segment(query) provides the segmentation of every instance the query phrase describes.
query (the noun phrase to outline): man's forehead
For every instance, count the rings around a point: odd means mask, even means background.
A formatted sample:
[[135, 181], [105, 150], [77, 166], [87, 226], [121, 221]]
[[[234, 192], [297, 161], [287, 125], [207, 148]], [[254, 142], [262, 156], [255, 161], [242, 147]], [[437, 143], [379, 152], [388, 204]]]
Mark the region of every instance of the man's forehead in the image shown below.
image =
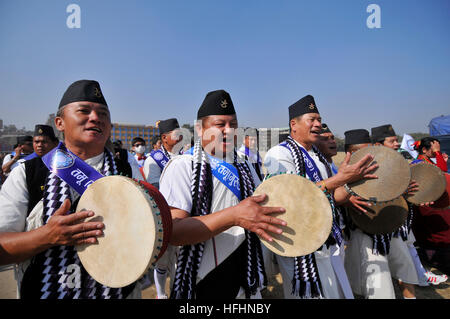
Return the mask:
[[34, 141], [41, 140], [49, 139], [49, 137], [44, 135], [37, 135], [39, 136], [34, 136], [33, 139]]
[[78, 102], [73, 102], [69, 104], [66, 105], [66, 107], [68, 106], [83, 107], [87, 107], [97, 109], [102, 109], [109, 112], [109, 110], [107, 106], [106, 105], [94, 102], [86, 101], [76, 101]]
[[314, 120], [316, 119], [321, 121], [322, 118], [321, 118], [320, 114], [316, 113], [306, 113], [301, 116], [301, 119], [308, 119], [306, 120], [314, 119]]
[[321, 132], [320, 137], [322, 137], [326, 139], [330, 138], [334, 138], [334, 134], [330, 132], [326, 132], [328, 133], [322, 133]]
[[398, 137], [396, 136], [389, 136], [391, 137], [386, 137], [385, 140], [392, 141], [398, 140]]

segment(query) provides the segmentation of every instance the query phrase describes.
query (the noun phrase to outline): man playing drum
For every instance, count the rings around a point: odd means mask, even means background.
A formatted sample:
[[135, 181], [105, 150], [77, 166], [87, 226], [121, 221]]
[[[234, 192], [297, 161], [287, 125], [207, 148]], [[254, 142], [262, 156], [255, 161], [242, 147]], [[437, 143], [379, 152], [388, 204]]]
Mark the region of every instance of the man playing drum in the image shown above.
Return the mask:
[[375, 178], [376, 176], [370, 174], [378, 165], [368, 166], [374, 157], [367, 155], [355, 164], [349, 166], [350, 155], [348, 154], [339, 169], [337, 174], [333, 176], [330, 165], [314, 145], [318, 140], [322, 129], [321, 118], [314, 99], [311, 95], [307, 95], [289, 107], [290, 135], [286, 141], [272, 148], [267, 152], [264, 163], [269, 174], [289, 173], [303, 175], [318, 185], [327, 196], [333, 211], [333, 224], [331, 233], [326, 243], [316, 251], [309, 255], [296, 257], [285, 257], [277, 255], [277, 259], [283, 280], [283, 286], [285, 298], [353, 298], [351, 291], [347, 291], [349, 287], [345, 272], [339, 271], [344, 267], [334, 267], [331, 258], [333, 245], [338, 250], [342, 243], [342, 237], [341, 230], [337, 222], [336, 210], [333, 205], [343, 203], [350, 197], [343, 187], [345, 183], [366, 178]]
[[[95, 212], [89, 211], [74, 212], [79, 194], [59, 176], [57, 172], [50, 172], [46, 166], [37, 172], [28, 172], [23, 164], [13, 171], [0, 192], [0, 264], [19, 264], [16, 276], [18, 283], [18, 291], [21, 298], [40, 298], [45, 299], [68, 298], [133, 298], [140, 297], [140, 285], [135, 283], [122, 288], [112, 288], [101, 285], [88, 275], [78, 258], [74, 245], [85, 244], [95, 244], [98, 237], [102, 235], [104, 224], [100, 221], [82, 222], [88, 217], [95, 216]], [[112, 153], [105, 148], [111, 129], [110, 113], [98, 82], [90, 80], [79, 80], [70, 85], [62, 97], [55, 120], [56, 128], [64, 133], [64, 142], [57, 146], [64, 148], [64, 154], [72, 153], [90, 169], [105, 175], [118, 174]], [[43, 190], [40, 194], [35, 189], [29, 190], [27, 184]], [[78, 162], [63, 162], [75, 168]], [[54, 158], [56, 162], [64, 158]]]
[[[392, 277], [403, 280], [401, 282], [417, 282], [417, 277], [412, 259], [405, 244], [397, 238], [392, 238], [392, 234], [369, 234], [352, 225], [352, 229], [346, 250], [345, 265], [350, 283], [355, 294], [372, 299], [395, 299], [395, 294], [392, 282]], [[367, 130], [363, 129], [350, 130], [345, 132], [345, 151], [352, 153], [371, 145], [371, 139]], [[371, 208], [372, 204], [364, 201], [360, 198], [356, 196], [352, 196], [349, 202], [359, 210], [368, 213], [365, 207]], [[407, 297], [415, 297], [407, 293], [411, 290], [402, 287]], [[396, 145], [395, 141], [391, 144]]]
[[238, 127], [237, 116], [230, 96], [225, 90], [216, 90], [208, 93], [198, 111], [195, 129], [199, 137], [193, 148], [181, 155], [171, 159], [164, 169], [160, 181], [160, 189], [171, 209], [173, 221], [173, 232], [170, 244], [180, 246], [176, 272], [171, 292], [171, 298], [184, 299], [224, 299], [260, 297], [259, 290], [266, 280], [260, 241], [256, 234], [271, 241], [270, 233], [282, 233], [277, 225], [286, 225], [283, 220], [266, 215], [286, 211], [280, 207], [263, 207], [258, 204], [265, 200], [266, 195], [252, 196], [254, 189], [260, 182], [250, 162], [238, 160], [235, 148], [236, 139], [235, 132]]
[[[426, 283], [429, 277], [437, 277], [439, 276], [425, 270], [419, 258], [417, 251], [414, 246], [415, 239], [414, 235], [411, 231], [411, 225], [413, 218], [414, 206], [410, 203], [408, 203], [409, 209], [409, 213], [407, 221], [401, 228], [392, 234], [394, 238], [401, 238], [406, 244], [414, 263], [418, 277], [416, 282], [399, 282], [402, 289], [403, 296], [406, 298], [415, 298], [415, 293], [414, 284], [428, 285]], [[374, 145], [381, 145], [392, 149], [401, 153], [406, 158], [404, 154], [400, 152], [400, 145], [398, 141], [398, 138], [391, 124], [385, 124], [371, 129], [371, 138]], [[415, 181], [412, 181], [407, 191], [412, 192], [419, 186]], [[429, 206], [430, 203], [425, 203], [420, 206]], [[437, 280], [445, 281], [441, 277]]]

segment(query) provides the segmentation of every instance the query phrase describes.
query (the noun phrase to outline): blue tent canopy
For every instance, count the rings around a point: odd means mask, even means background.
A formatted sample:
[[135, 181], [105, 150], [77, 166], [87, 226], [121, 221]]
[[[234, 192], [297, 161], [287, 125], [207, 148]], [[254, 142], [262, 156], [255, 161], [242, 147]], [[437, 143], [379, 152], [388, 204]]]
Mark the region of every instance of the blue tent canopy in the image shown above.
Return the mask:
[[448, 116], [442, 116], [434, 118], [430, 121], [429, 125], [430, 136], [434, 136], [450, 134], [450, 115], [446, 115]]

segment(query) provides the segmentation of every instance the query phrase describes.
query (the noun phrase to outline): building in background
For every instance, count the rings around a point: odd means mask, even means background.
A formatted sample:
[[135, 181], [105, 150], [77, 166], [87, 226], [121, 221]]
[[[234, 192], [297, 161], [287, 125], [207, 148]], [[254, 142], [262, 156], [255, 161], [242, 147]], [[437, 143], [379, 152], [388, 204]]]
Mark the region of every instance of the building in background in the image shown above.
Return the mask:
[[111, 138], [112, 142], [119, 140], [123, 141], [122, 142], [123, 148], [131, 149], [131, 142], [134, 137], [140, 137], [144, 139], [146, 143], [147, 151], [151, 144], [152, 137], [159, 134], [159, 130], [156, 126], [151, 126], [131, 124], [116, 123], [112, 123]]
[[260, 152], [265, 154], [270, 148], [277, 145], [285, 140], [289, 134], [289, 127], [282, 128], [257, 128], [258, 134], [258, 147]]

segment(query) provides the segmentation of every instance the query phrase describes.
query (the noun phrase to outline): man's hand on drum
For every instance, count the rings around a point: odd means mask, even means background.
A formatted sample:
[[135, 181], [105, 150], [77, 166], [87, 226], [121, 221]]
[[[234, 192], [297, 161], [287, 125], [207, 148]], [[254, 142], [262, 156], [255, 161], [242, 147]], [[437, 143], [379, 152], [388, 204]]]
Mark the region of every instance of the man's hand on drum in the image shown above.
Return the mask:
[[259, 204], [265, 200], [268, 195], [265, 194], [261, 195], [255, 195], [247, 198], [234, 207], [233, 213], [234, 219], [234, 225], [242, 227], [257, 234], [268, 241], [272, 241], [272, 237], [268, 233], [282, 234], [282, 229], [275, 226], [277, 225], [286, 226], [287, 224], [284, 220], [267, 215], [273, 213], [281, 213], [285, 212], [285, 209], [281, 207], [264, 207]]
[[104, 224], [97, 221], [83, 222], [86, 218], [94, 216], [94, 212], [90, 211], [82, 211], [67, 215], [67, 213], [70, 209], [71, 205], [70, 200], [66, 199], [61, 207], [54, 213], [45, 226], [47, 229], [49, 242], [53, 245], [68, 245], [91, 244], [97, 243], [97, 237], [102, 236], [103, 232]]
[[370, 209], [372, 206], [372, 204], [368, 201], [367, 201], [362, 198], [361, 197], [352, 195], [349, 199], [348, 201], [348, 205], [353, 207], [356, 208], [356, 211], [361, 213], [361, 212], [365, 214], [369, 217], [371, 218], [372, 216], [372, 214], [365, 209], [365, 207]]
[[338, 172], [336, 176], [341, 182], [343, 184], [354, 182], [363, 179], [374, 179], [379, 178], [375, 175], [371, 173], [380, 165], [376, 164], [370, 165], [375, 157], [369, 153], [357, 162], [353, 164], [349, 164], [351, 153], [347, 152], [344, 160], [340, 166]]
[[[411, 180], [409, 185], [408, 186], [408, 187], [404, 194], [406, 196], [410, 196], [412, 195], [419, 190], [419, 185], [415, 180]], [[424, 202], [426, 203], [422, 203], [418, 206], [430, 206], [434, 204], [434, 202]]]

